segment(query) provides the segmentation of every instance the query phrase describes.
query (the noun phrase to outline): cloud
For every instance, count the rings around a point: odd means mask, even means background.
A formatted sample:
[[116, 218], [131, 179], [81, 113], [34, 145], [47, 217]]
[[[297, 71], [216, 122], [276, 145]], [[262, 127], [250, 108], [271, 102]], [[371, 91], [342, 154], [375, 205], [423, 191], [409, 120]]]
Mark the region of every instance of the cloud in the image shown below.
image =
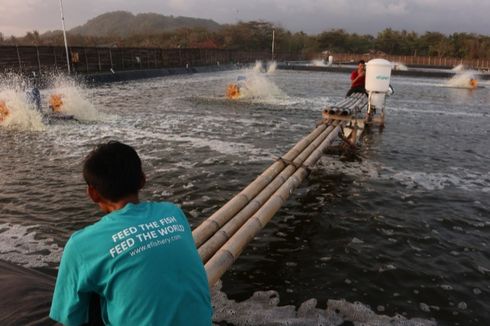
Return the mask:
[[[95, 0], [73, 1], [64, 0], [66, 27], [71, 28], [84, 23], [89, 19], [108, 11], [125, 10], [135, 13], [154, 12], [166, 15], [185, 16], [213, 19], [219, 23], [234, 23], [238, 21], [263, 20], [278, 24], [294, 32], [300, 30], [314, 34], [333, 28], [342, 28], [350, 32], [375, 34], [385, 28], [390, 27], [397, 30], [413, 30], [420, 33], [427, 31], [438, 31], [448, 34], [456, 32], [474, 32], [484, 34], [489, 34], [487, 14], [490, 10], [490, 1], [486, 0], [367, 0], [240, 0], [170, 0], [166, 1], [156, 0]], [[36, 29], [41, 31], [60, 28], [59, 15], [59, 2], [55, 0], [0, 0], [1, 30], [5, 35], [15, 30], [17, 34]]]

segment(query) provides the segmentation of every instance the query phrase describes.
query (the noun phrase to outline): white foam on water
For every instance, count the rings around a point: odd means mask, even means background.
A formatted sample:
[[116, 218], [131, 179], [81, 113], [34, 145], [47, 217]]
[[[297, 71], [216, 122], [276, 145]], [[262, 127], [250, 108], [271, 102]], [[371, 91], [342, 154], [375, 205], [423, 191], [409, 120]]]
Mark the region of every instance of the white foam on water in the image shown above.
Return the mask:
[[486, 193], [490, 193], [490, 186], [489, 182], [490, 178], [490, 172], [482, 173], [458, 167], [452, 167], [450, 172], [432, 172], [412, 171], [406, 170], [396, 171], [390, 168], [385, 168], [385, 171], [392, 172], [387, 174], [383, 173], [383, 178], [395, 180], [410, 189], [415, 189], [419, 188], [430, 191], [441, 190], [451, 187], [455, 187], [467, 191], [478, 191]]
[[134, 139], [143, 138], [151, 138], [168, 141], [179, 142], [184, 142], [190, 144], [191, 147], [198, 148], [208, 147], [212, 150], [222, 154], [241, 155], [247, 156], [250, 161], [258, 161], [269, 160], [273, 158], [271, 154], [268, 151], [257, 148], [251, 144], [245, 143], [233, 142], [216, 139], [208, 139], [200, 137], [180, 136], [173, 133], [168, 133], [154, 132], [137, 129], [133, 129], [125, 134], [132, 135]]
[[485, 88], [490, 86], [490, 80], [480, 80], [478, 85], [483, 87]]
[[26, 267], [42, 267], [46, 266], [50, 263], [59, 263], [63, 249], [54, 243], [53, 239], [36, 239], [37, 232], [33, 231], [38, 225], [27, 226], [17, 225], [9, 223], [0, 224], [0, 259], [7, 261]]
[[311, 299], [304, 302], [297, 308], [292, 305], [280, 306], [279, 294], [275, 291], [257, 291], [250, 298], [241, 302], [229, 299], [225, 293], [221, 291], [221, 281], [212, 288], [212, 299], [214, 311], [213, 323], [226, 322], [237, 326], [254, 325], [317, 325], [329, 326], [340, 325], [348, 320], [356, 325], [374, 326], [383, 325], [412, 326], [428, 326], [436, 325], [435, 321], [417, 318], [408, 319], [401, 315], [389, 316], [376, 314], [371, 308], [360, 302], [351, 303], [343, 299], [339, 300], [329, 299], [325, 309], [317, 308], [317, 299]]
[[328, 173], [339, 173], [362, 179], [376, 179], [380, 178], [380, 172], [383, 167], [381, 164], [372, 161], [364, 160], [361, 162], [356, 161], [354, 162], [343, 162], [338, 160], [338, 157], [325, 155], [321, 157], [318, 166], [318, 168], [328, 171]]
[[167, 135], [166, 140], [180, 142], [182, 141], [190, 143], [194, 147], [200, 148], [204, 147], [208, 147], [212, 150], [224, 154], [243, 155], [247, 155], [251, 161], [259, 161], [271, 159], [272, 157], [267, 151], [256, 148], [252, 144], [234, 142], [224, 141], [216, 139], [208, 139], [192, 137], [181, 136], [175, 135]]
[[[203, 128], [203, 130], [207, 130], [210, 123], [221, 125], [228, 123], [230, 123], [230, 118], [226, 116], [203, 116], [201, 120], [203, 123], [195, 128]], [[241, 118], [233, 117], [232, 123], [239, 124], [244, 126], [251, 127], [261, 125], [269, 125], [269, 121], [264, 121], [263, 119], [259, 119]]]
[[[419, 78], [415, 79], [398, 79], [397, 77], [395, 87], [395, 91], [396, 91], [402, 88], [398, 86], [405, 85], [409, 85], [422, 87], [423, 86], [440, 87], [444, 86], [444, 85], [438, 82], [434, 82], [434, 80]], [[397, 76], [393, 77], [396, 78], [396, 77]]]
[[285, 109], [292, 110], [296, 110], [316, 112], [319, 120], [321, 117], [321, 108], [334, 104], [333, 100], [329, 97], [324, 96], [304, 98], [304, 97], [288, 96], [286, 100], [276, 102], [285, 106]]
[[408, 108], [394, 107], [390, 107], [388, 111], [399, 112], [404, 112], [412, 114], [416, 114], [437, 115], [451, 116], [466, 117], [490, 117], [487, 113], [480, 113], [460, 111], [447, 111], [428, 109], [417, 109], [412, 107]]
[[392, 180], [398, 181], [408, 189], [420, 189], [426, 191], [433, 191], [442, 190], [447, 188], [454, 187], [471, 192], [477, 192], [490, 193], [490, 172], [485, 172], [475, 171], [460, 167], [450, 167], [448, 171], [442, 172], [400, 170], [374, 162], [367, 160], [363, 160], [360, 162], [344, 162], [340, 161], [335, 157], [324, 155], [320, 160], [317, 168], [327, 171], [329, 173], [338, 173], [362, 179], [369, 179]]

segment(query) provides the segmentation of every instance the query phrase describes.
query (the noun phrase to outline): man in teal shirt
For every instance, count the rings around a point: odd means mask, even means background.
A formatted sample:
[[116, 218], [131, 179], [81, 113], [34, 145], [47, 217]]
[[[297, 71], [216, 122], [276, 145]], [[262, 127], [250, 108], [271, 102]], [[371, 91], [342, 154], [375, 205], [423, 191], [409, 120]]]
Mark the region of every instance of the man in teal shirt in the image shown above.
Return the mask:
[[208, 284], [205, 271], [194, 244], [191, 231], [185, 216], [181, 209], [170, 203], [139, 202], [138, 192], [145, 185], [145, 178], [138, 155], [132, 147], [118, 142], [111, 142], [99, 146], [85, 158], [83, 173], [89, 196], [107, 214], [98, 222], [74, 233], [66, 244], [60, 266], [49, 317], [65, 325], [81, 325], [88, 322], [90, 302], [93, 295], [99, 296], [102, 322], [107, 325], [211, 325], [212, 311]]

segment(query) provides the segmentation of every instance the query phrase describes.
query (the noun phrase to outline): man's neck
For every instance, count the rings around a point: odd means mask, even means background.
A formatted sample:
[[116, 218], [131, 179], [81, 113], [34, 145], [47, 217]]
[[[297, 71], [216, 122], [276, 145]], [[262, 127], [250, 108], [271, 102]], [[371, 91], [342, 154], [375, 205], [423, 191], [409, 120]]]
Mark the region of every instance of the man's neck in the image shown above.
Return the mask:
[[115, 202], [109, 201], [104, 200], [98, 203], [100, 208], [103, 212], [108, 213], [124, 208], [127, 204], [131, 203], [132, 204], [138, 204], [139, 202], [139, 197], [136, 193], [136, 195], [131, 195], [127, 197]]

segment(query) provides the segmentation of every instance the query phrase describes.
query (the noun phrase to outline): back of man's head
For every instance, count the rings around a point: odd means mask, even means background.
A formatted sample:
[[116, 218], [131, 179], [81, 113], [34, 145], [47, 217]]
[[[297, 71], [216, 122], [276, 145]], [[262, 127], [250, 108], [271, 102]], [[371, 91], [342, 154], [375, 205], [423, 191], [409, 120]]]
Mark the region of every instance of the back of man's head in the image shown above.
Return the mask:
[[141, 188], [144, 182], [144, 175], [142, 170], [141, 161], [137, 153], [131, 146], [115, 141], [111, 141], [100, 145], [85, 158], [83, 169], [83, 176], [87, 184], [95, 189], [104, 199], [115, 202], [127, 197], [127, 196], [137, 194]]

